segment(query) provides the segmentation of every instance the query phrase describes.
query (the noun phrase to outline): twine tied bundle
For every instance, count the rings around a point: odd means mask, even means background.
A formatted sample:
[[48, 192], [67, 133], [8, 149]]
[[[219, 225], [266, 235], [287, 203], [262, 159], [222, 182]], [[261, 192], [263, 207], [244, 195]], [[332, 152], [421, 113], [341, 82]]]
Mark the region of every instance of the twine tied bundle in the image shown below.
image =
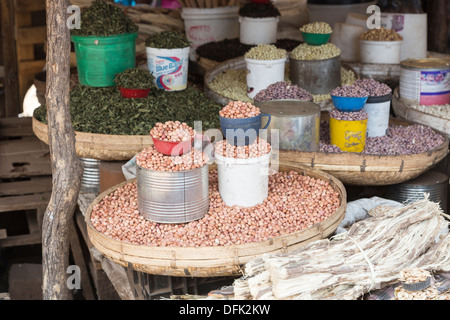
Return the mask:
[[364, 294], [396, 281], [402, 269], [410, 267], [419, 267], [430, 272], [441, 271], [450, 271], [450, 235], [448, 231], [449, 223], [444, 217], [445, 215], [437, 204], [425, 199], [406, 206], [381, 210], [376, 208], [369, 213], [370, 217], [354, 224], [348, 232], [330, 239], [316, 241], [290, 253], [266, 254], [247, 263], [244, 270], [244, 276], [234, 281], [235, 299], [324, 299], [351, 300], [360, 298]]

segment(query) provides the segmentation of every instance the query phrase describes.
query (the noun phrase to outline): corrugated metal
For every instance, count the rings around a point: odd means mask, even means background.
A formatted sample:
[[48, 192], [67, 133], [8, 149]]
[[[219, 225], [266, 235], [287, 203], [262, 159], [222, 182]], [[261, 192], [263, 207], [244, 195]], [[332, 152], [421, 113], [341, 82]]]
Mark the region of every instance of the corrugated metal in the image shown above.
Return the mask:
[[447, 212], [447, 208], [448, 188], [449, 180], [448, 176], [442, 173], [433, 171], [429, 171], [417, 178], [407, 182], [388, 187], [388, 198], [403, 203], [411, 203], [423, 199], [426, 193], [429, 194], [429, 200], [433, 202], [439, 202], [444, 212]]
[[80, 191], [97, 193], [99, 192], [100, 178], [99, 165], [100, 167], [100, 160], [84, 158], [80, 158], [80, 160], [84, 170], [81, 182], [81, 186]]

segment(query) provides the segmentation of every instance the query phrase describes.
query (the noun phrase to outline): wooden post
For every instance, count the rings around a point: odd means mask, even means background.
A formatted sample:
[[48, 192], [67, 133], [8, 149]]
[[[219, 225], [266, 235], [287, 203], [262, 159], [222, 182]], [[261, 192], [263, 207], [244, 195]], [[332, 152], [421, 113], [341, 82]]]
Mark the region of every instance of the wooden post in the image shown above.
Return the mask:
[[430, 1], [426, 1], [426, 9], [428, 16], [428, 50], [441, 53], [445, 53], [447, 48], [448, 38], [448, 0], [432, 0]]
[[0, 110], [0, 117], [17, 117], [20, 109], [18, 77], [18, 70], [16, 50], [15, 37], [14, 5], [14, 0], [1, 0], [1, 16], [2, 46], [3, 54], [4, 76], [5, 102], [5, 110]]
[[71, 122], [69, 103], [70, 79], [70, 30], [66, 27], [67, 9], [70, 4], [70, 0], [46, 0], [47, 22], [47, 59], [46, 98], [49, 138], [50, 157], [52, 165], [52, 195], [43, 219], [42, 245], [43, 275], [43, 300], [62, 300], [71, 298], [71, 293], [67, 285], [67, 270], [69, 258], [69, 235], [70, 225], [76, 206], [81, 182], [82, 168], [75, 150], [75, 137]]

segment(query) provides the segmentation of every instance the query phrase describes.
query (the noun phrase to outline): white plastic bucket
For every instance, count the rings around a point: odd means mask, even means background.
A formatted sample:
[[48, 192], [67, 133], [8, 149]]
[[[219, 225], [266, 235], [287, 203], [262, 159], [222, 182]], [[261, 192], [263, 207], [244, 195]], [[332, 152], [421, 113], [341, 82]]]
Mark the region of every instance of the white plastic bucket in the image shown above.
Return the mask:
[[346, 18], [345, 20], [345, 24], [357, 25], [363, 27], [364, 29], [364, 31], [368, 29], [367, 26], [367, 21], [369, 17], [367, 14], [355, 13], [356, 12], [352, 12], [348, 13]]
[[247, 69], [246, 81], [247, 85], [247, 94], [249, 98], [253, 99], [259, 91], [265, 89], [272, 84], [280, 81], [284, 81], [285, 77], [285, 66], [287, 58], [280, 59], [274, 60], [260, 60], [245, 58]]
[[394, 30], [403, 37], [403, 41], [401, 51], [401, 61], [409, 59], [422, 59], [427, 57], [427, 52], [428, 26], [427, 28], [428, 18], [426, 13], [421, 14], [415, 13], [410, 14], [400, 13], [383, 13], [381, 15], [381, 27]]
[[376, 41], [360, 40], [361, 63], [382, 64], [399, 64], [401, 60], [401, 49], [402, 41]]
[[273, 17], [259, 18], [247, 17], [239, 16], [240, 30], [239, 36], [240, 38], [240, 43], [249, 45], [268, 44], [272, 44], [276, 42], [277, 38], [277, 31], [278, 27], [279, 17]]
[[262, 203], [268, 196], [269, 162], [270, 162], [271, 152], [258, 158], [243, 159], [239, 159], [224, 157], [215, 153], [215, 161], [217, 165], [218, 175], [218, 182], [219, 192], [223, 200], [227, 206], [231, 206], [235, 205], [245, 207], [251, 207]]
[[343, 23], [336, 23], [334, 26], [333, 33], [330, 42], [334, 44], [341, 49], [341, 60], [349, 62], [360, 62], [360, 45], [359, 38], [362, 33], [366, 30], [363, 26], [353, 24]]
[[392, 94], [381, 97], [370, 97], [364, 107], [364, 111], [368, 114], [367, 133], [367, 137], [381, 137], [386, 135], [386, 132], [389, 126], [390, 111], [390, 107], [392, 98]]
[[239, 7], [237, 6], [226, 7], [208, 8], [183, 8], [181, 15], [184, 21], [185, 30], [187, 39], [191, 42], [191, 48], [190, 59], [194, 61], [196, 60], [196, 49], [204, 43], [220, 41], [226, 39], [233, 39], [239, 37], [239, 21], [238, 16]]
[[155, 78], [155, 83], [158, 88], [168, 91], [178, 91], [186, 89], [187, 85], [188, 73], [189, 57], [190, 47], [175, 49], [163, 49], [146, 47], [146, 50], [149, 70]]

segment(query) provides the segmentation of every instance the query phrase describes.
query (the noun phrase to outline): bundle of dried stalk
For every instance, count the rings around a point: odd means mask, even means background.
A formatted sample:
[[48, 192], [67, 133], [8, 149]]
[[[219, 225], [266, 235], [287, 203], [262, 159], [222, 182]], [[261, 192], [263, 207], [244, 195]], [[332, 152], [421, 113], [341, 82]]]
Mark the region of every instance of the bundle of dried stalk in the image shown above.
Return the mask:
[[416, 267], [433, 272], [450, 270], [450, 235], [448, 231], [449, 224], [438, 204], [429, 201], [425, 199], [406, 206], [369, 212], [370, 217], [354, 224], [348, 232], [329, 239], [319, 240], [290, 253], [266, 254], [245, 264], [244, 276], [234, 282], [235, 299], [345, 299], [354, 300], [374, 289], [378, 289], [397, 280], [402, 269], [409, 267]]

